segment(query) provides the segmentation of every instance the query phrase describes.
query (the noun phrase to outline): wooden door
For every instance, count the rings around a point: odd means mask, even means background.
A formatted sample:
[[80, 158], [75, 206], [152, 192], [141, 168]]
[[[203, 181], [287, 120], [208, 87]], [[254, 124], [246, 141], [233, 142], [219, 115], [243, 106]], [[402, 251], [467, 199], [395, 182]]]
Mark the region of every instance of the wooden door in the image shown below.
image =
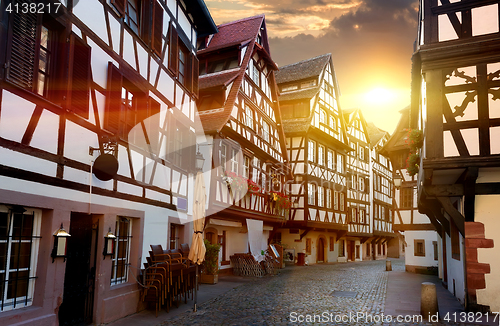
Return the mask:
[[351, 261], [355, 261], [355, 242], [353, 241], [349, 241], [349, 256]]
[[319, 238], [318, 241], [318, 247], [317, 258], [317, 262], [320, 263], [325, 261], [325, 242], [323, 238]]

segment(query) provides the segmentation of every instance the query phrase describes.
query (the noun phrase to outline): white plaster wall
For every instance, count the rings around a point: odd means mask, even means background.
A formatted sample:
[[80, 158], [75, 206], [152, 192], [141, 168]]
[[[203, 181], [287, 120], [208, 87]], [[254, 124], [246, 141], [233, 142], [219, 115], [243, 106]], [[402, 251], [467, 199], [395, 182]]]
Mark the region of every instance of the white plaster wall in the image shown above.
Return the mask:
[[[486, 285], [486, 289], [477, 290], [477, 303], [490, 306], [491, 311], [500, 311], [500, 282], [500, 258], [500, 245], [499, 247], [500, 235], [498, 231], [500, 228], [500, 219], [498, 219], [498, 204], [500, 200], [500, 195], [490, 195], [486, 196], [476, 196], [475, 207], [475, 221], [485, 224], [485, 239], [493, 239], [494, 243], [494, 248], [482, 249], [478, 249], [478, 262], [490, 264], [490, 273], [485, 275]], [[498, 178], [500, 174], [496, 174], [495, 177]]]
[[[437, 240], [437, 233], [434, 231], [405, 231], [405, 241], [407, 245], [405, 249], [405, 265], [416, 266], [428, 267], [433, 266], [438, 266], [438, 261], [434, 260], [434, 250], [432, 242]], [[415, 250], [414, 245], [414, 239], [425, 239], [425, 257], [415, 256], [414, 254]]]
[[463, 250], [464, 238], [459, 233], [460, 241], [460, 260], [452, 259], [451, 238], [447, 235], [445, 236], [446, 240], [447, 258], [448, 287], [448, 291], [453, 294], [454, 289], [453, 285], [455, 281], [455, 295], [459, 301], [463, 304], [465, 304], [465, 291], [464, 268], [464, 254]]

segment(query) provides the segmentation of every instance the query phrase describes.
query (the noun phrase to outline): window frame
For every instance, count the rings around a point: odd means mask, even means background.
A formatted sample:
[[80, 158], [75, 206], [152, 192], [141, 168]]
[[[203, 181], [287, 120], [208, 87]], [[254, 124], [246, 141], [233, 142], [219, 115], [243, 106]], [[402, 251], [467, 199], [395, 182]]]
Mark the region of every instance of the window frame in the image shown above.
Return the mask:
[[311, 162], [315, 162], [316, 156], [316, 142], [313, 140], [308, 140], [308, 161]]
[[[115, 223], [115, 249], [112, 258], [112, 265], [111, 272], [110, 285], [113, 286], [126, 283], [128, 282], [128, 269], [127, 267], [130, 263], [130, 251], [132, 239], [132, 231], [133, 219], [126, 217], [118, 216]], [[123, 276], [117, 278], [117, 272], [118, 260], [125, 261], [124, 265]], [[121, 248], [120, 243], [125, 243], [125, 258], [118, 258], [120, 248]], [[122, 229], [120, 226], [121, 223], [125, 223], [128, 224], [127, 229], [127, 233], [125, 236], [120, 233]]]
[[[414, 239], [414, 256], [421, 257], [425, 257], [426, 253], [425, 252], [425, 239]], [[421, 249], [423, 250], [418, 250]]]
[[315, 204], [316, 206], [315, 189], [315, 184], [311, 183], [308, 183], [308, 205], [314, 206]]
[[324, 187], [322, 186], [317, 186], [318, 200], [318, 206], [320, 207], [324, 207]]
[[[3, 268], [4, 280], [0, 285], [1, 288], [5, 285], [3, 295], [0, 299], [0, 312], [9, 311], [33, 305], [37, 269], [39, 248], [40, 248], [42, 214], [40, 210], [23, 207], [25, 211], [22, 213], [13, 212], [8, 206], [0, 205], [0, 213], [5, 213], [7, 216], [6, 233], [5, 240], [0, 240], [0, 243], [6, 243], [5, 248], [7, 251], [5, 254], [5, 264]], [[24, 272], [28, 270], [28, 277], [25, 295], [21, 297], [17, 296], [8, 299], [9, 292], [8, 288], [10, 274]], [[15, 242], [20, 243], [27, 243], [26, 241], [30, 241], [30, 247], [31, 247], [28, 267], [19, 268], [20, 261], [18, 261], [18, 267], [13, 269], [11, 267], [12, 260], [11, 256]], [[27, 236], [21, 235], [16, 242], [13, 231], [15, 230], [9, 226], [15, 225], [14, 218], [20, 214], [27, 216], [33, 215], [32, 230], [29, 240], [21, 239]], [[17, 282], [20, 279], [16, 278]]]
[[400, 199], [399, 204], [399, 208], [402, 209], [413, 209], [414, 189], [413, 187], [406, 187], [402, 186], [404, 187], [400, 187], [399, 194]]

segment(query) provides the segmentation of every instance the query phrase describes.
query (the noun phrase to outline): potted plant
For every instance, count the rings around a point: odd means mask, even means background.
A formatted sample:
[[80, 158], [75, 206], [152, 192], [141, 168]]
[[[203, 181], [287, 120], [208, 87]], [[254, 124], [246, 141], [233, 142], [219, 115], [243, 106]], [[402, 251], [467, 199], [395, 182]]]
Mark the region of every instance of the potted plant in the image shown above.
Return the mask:
[[219, 253], [221, 246], [220, 244], [211, 244], [206, 238], [204, 241], [206, 249], [205, 258], [203, 265], [203, 273], [201, 274], [201, 278], [200, 282], [207, 284], [216, 284], [218, 281], [218, 276], [219, 268], [218, 259]]

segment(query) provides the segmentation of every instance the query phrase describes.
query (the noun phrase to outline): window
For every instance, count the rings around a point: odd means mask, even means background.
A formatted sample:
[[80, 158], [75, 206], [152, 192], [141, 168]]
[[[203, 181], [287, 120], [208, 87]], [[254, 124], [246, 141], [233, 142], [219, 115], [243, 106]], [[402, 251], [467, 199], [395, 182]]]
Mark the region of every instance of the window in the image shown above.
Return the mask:
[[270, 142], [269, 124], [265, 121], [263, 121], [262, 124], [262, 134], [263, 138], [265, 141]]
[[4, 206], [0, 206], [0, 311], [5, 311], [32, 305], [33, 298], [40, 236], [41, 215], [40, 211], [30, 210], [20, 207], [10, 209]]
[[[63, 33], [64, 27], [51, 19], [46, 19], [42, 14], [15, 12], [11, 13], [11, 37], [7, 46], [6, 71], [6, 80], [22, 88], [44, 97], [87, 119], [89, 110], [90, 60], [91, 48], [73, 33], [69, 36], [68, 52], [62, 45], [66, 43], [67, 34]], [[65, 85], [64, 89], [60, 89], [60, 85]], [[63, 75], [68, 77], [63, 79]]]
[[261, 85], [260, 84], [260, 73], [256, 65], [255, 61], [252, 60], [253, 63], [252, 68], [253, 66], [252, 73], [252, 79], [257, 86]]
[[420, 256], [425, 257], [425, 240], [421, 239], [415, 239], [414, 242], [414, 255], [416, 256]]
[[254, 181], [256, 184], [258, 181], [259, 174], [260, 168], [260, 160], [256, 157], [254, 157], [253, 160], [253, 164], [252, 181]]
[[334, 129], [338, 128], [336, 126], [336, 122], [334, 117], [330, 115], [329, 120], [329, 124], [330, 128]]
[[333, 252], [331, 251], [334, 251], [334, 243], [335, 245], [334, 237], [330, 237], [329, 250], [329, 251]]
[[344, 211], [344, 195], [345, 197], [344, 193], [340, 193], [339, 200], [340, 207], [340, 211]]
[[310, 183], [308, 185], [308, 204], [311, 205], [315, 205], [315, 185]]
[[219, 163], [223, 171], [221, 172], [225, 172], [226, 171], [227, 153], [227, 149], [226, 145], [222, 144], [220, 145], [219, 154]]
[[234, 149], [232, 150], [231, 165], [231, 171], [237, 174], [238, 174], [238, 162], [237, 157], [238, 151]]
[[319, 122], [323, 124], [326, 124], [327, 120], [327, 114], [325, 110], [321, 109], [320, 108]]
[[339, 154], [337, 154], [337, 158], [336, 169], [338, 173], [344, 173], [344, 159], [343, 155]]
[[355, 190], [357, 186], [357, 180], [356, 175], [351, 175], [351, 188]]
[[361, 191], [365, 191], [365, 180], [362, 176], [358, 176], [358, 190]]
[[333, 151], [329, 150], [327, 152], [327, 166], [329, 169], [333, 169], [334, 163], [334, 155]]
[[317, 85], [317, 81], [315, 80], [308, 80], [310, 81], [302, 82], [301, 84], [301, 88], [305, 88], [312, 87]]
[[244, 116], [244, 121], [245, 125], [251, 129], [254, 129], [253, 110], [247, 105], [245, 105]]
[[325, 147], [321, 145], [319, 145], [318, 148], [318, 164], [323, 165], [325, 164]]
[[360, 221], [358, 221], [362, 224], [365, 224], [366, 211], [364, 210], [360, 210]]
[[128, 269], [130, 252], [130, 248], [131, 228], [132, 224], [130, 219], [119, 217], [116, 222], [115, 233], [116, 237], [115, 241], [115, 252], [112, 261], [111, 281], [111, 285], [113, 285], [127, 282], [128, 274]]
[[326, 191], [326, 207], [330, 209], [331, 207], [332, 209], [332, 202], [331, 189], [327, 188]]
[[351, 208], [351, 221], [352, 223], [356, 223], [358, 222], [357, 219], [357, 208]]
[[400, 208], [406, 209], [410, 209], [413, 208], [413, 187], [401, 187], [400, 190]]
[[339, 208], [339, 193], [336, 191], [334, 191], [334, 210], [338, 210]]
[[359, 159], [363, 161], [365, 160], [365, 148], [360, 146], [359, 149]]
[[339, 257], [345, 257], [345, 244], [344, 240], [339, 240]]
[[187, 50], [181, 45], [179, 45], [178, 48], [179, 53], [178, 54], [178, 81], [183, 85], [187, 84], [186, 83], [187, 65], [187, 56], [188, 58]]
[[310, 255], [311, 253], [311, 238], [306, 238], [306, 254]]
[[315, 149], [316, 145], [314, 141], [310, 140], [308, 142], [308, 159], [310, 162], [314, 162], [315, 160]]
[[[161, 105], [153, 99], [148, 97], [145, 91], [142, 91], [133, 84], [123, 77], [119, 70], [110, 62], [108, 65], [108, 76], [106, 104], [104, 122], [104, 128], [111, 132], [116, 134], [120, 139], [128, 141], [134, 144], [138, 141], [144, 139], [142, 128], [138, 128], [131, 134], [129, 134], [133, 127], [142, 121], [159, 113]], [[148, 134], [155, 134], [159, 131], [150, 130], [155, 127], [158, 128], [159, 124], [149, 126]], [[176, 132], [173, 125], [171, 132]], [[150, 137], [152, 142], [154, 137]]]
[[[187, 91], [192, 93], [196, 97], [198, 94], [198, 89], [199, 63], [197, 57], [190, 51], [191, 45], [187, 45], [180, 39], [177, 31], [171, 21], [170, 23], [169, 30], [168, 67], [169, 71], [176, 77], [180, 84], [184, 86]], [[154, 52], [160, 55], [162, 50], [161, 33], [160, 34], [160, 40], [157, 42], [160, 50]]]
[[298, 87], [296, 84], [294, 85], [283, 86], [281, 90], [283, 92], [291, 91], [299, 89], [298, 88]]
[[244, 156], [244, 163], [243, 172], [243, 176], [248, 179], [249, 178], [250, 166], [250, 158], [248, 156]]
[[356, 245], [355, 250], [355, 257], [356, 259], [360, 259], [360, 245]]
[[324, 187], [320, 186], [317, 187], [318, 193], [318, 206], [323, 207], [324, 205]]
[[137, 34], [139, 34], [139, 17], [140, 19], [139, 12], [139, 4], [138, 0], [127, 0], [125, 5], [126, 5], [125, 9], [124, 18], [125, 23]]

